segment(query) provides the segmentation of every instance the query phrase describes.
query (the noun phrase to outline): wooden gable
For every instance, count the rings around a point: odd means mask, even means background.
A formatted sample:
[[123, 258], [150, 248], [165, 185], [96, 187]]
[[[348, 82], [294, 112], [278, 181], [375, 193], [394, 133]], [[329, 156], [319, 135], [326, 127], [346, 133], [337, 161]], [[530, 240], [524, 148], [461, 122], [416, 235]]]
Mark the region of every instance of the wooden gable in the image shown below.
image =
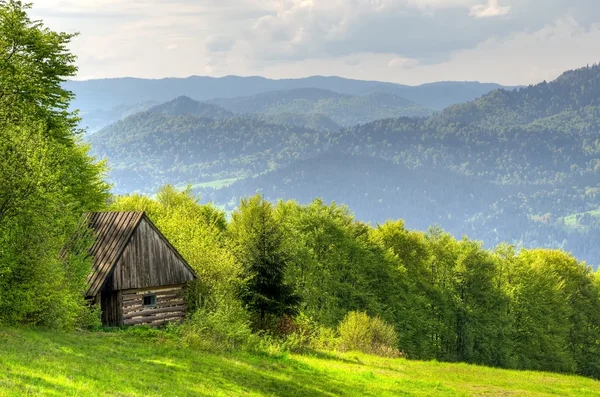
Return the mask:
[[113, 290], [120, 289], [153, 287], [162, 285], [183, 284], [197, 277], [193, 270], [143, 212], [98, 212], [85, 215], [88, 225], [94, 231], [95, 241], [89, 252], [93, 259], [92, 269], [87, 279], [88, 287], [86, 293], [86, 297], [95, 297], [105, 286]]
[[112, 290], [119, 290], [135, 289], [182, 284], [192, 280], [196, 277], [194, 272], [184, 260], [148, 218], [144, 216], [131, 237], [113, 271], [112, 280]]

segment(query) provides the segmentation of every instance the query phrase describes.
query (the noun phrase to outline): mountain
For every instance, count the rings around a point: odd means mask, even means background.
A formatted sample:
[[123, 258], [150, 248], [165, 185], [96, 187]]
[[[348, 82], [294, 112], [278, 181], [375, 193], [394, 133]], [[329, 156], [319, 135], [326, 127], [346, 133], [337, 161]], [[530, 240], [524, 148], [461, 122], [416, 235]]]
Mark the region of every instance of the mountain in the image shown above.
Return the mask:
[[348, 126], [365, 123], [379, 119], [406, 116], [415, 116], [420, 117], [430, 115], [433, 111], [408, 100], [387, 92], [374, 92], [357, 96], [336, 93], [332, 91], [312, 88], [302, 88], [290, 90], [270, 92], [247, 97], [217, 99], [210, 101], [236, 113], [253, 113], [269, 115], [290, 114], [323, 114], [339, 125]]
[[204, 101], [216, 98], [232, 98], [244, 96], [251, 96], [263, 93], [304, 88], [316, 88], [354, 96], [367, 94], [373, 92], [386, 92], [419, 104], [424, 107], [440, 110], [452, 104], [472, 100], [502, 86], [495, 84], [472, 82], [445, 82], [411, 86], [382, 82], [355, 80], [338, 77], [315, 76], [306, 78], [274, 80], [261, 77], [249, 77], [229, 76], [218, 78], [199, 76], [184, 78], [146, 79], [130, 78], [121, 78], [78, 81], [67, 81], [64, 86], [75, 93], [76, 97], [73, 106], [84, 111], [99, 109], [109, 109], [125, 103], [137, 103], [147, 100], [165, 102], [182, 95], [188, 96], [196, 100]]
[[[93, 135], [91, 139], [94, 154], [110, 158], [117, 192], [140, 190], [152, 192], [162, 183], [191, 184], [201, 196], [231, 209], [237, 197], [259, 191], [270, 199], [295, 198], [303, 202], [318, 196], [347, 203], [362, 220], [378, 222], [390, 217], [405, 217], [412, 228], [437, 224], [458, 236], [466, 234], [491, 246], [506, 241], [522, 246], [560, 247], [570, 251], [593, 264], [600, 264], [600, 128], [600, 65], [564, 73], [556, 80], [514, 90], [496, 90], [470, 102], [451, 106], [427, 118], [400, 117], [379, 120], [339, 130], [331, 130], [278, 124], [262, 115], [241, 115], [225, 120], [216, 120], [187, 114], [176, 116], [149, 112], [133, 115]], [[313, 98], [308, 109], [320, 100], [348, 100], [347, 94], [308, 90], [284, 93], [292, 103], [310, 94]], [[233, 100], [236, 106], [268, 110], [273, 103], [283, 107], [270, 93], [262, 101]]]
[[269, 200], [292, 199], [306, 204], [318, 196], [326, 202], [335, 201], [349, 206], [358, 219], [366, 219], [376, 222], [399, 218], [404, 219], [409, 227], [424, 230], [435, 224], [443, 224], [449, 230], [459, 230], [465, 220], [494, 203], [498, 195], [502, 193], [501, 187], [477, 177], [466, 176], [453, 171], [432, 168], [410, 169], [405, 166], [375, 157], [337, 153], [324, 153], [311, 158], [295, 161], [289, 165], [273, 171], [240, 181], [219, 190], [207, 189], [203, 190], [203, 197], [221, 203], [232, 201], [237, 202], [240, 198], [259, 193]]
[[571, 123], [572, 116], [583, 109], [598, 108], [600, 104], [600, 75], [595, 67], [566, 72], [551, 83], [543, 82], [539, 84], [512, 90], [498, 89], [472, 102], [450, 106], [434, 118], [439, 124], [476, 124], [482, 126], [509, 125], [524, 125], [547, 118], [555, 118], [564, 113], [568, 113], [567, 121]]
[[275, 114], [262, 116], [265, 120], [273, 124], [293, 126], [297, 126], [319, 131], [336, 131], [342, 128], [342, 127], [326, 115], [318, 113], [305, 114], [285, 113], [279, 113]]
[[190, 114], [172, 115], [151, 110], [127, 117], [88, 137], [95, 155], [108, 158], [112, 167], [111, 177], [115, 184], [115, 192], [124, 193], [137, 190], [148, 192], [163, 184], [200, 184], [217, 180], [250, 177], [272, 169], [276, 164], [287, 164], [295, 160], [307, 157], [321, 150], [327, 150], [329, 145], [325, 143], [314, 150], [310, 148], [321, 132], [297, 126], [273, 124], [257, 116], [237, 117], [218, 120]]
[[198, 102], [186, 96], [179, 96], [171, 101], [152, 107], [149, 111], [153, 113], [160, 113], [172, 116], [191, 115], [208, 118], [217, 119], [224, 119], [234, 117], [234, 114], [220, 106], [214, 104]]
[[82, 119], [81, 127], [87, 130], [88, 133], [93, 133], [106, 126], [112, 123], [122, 119], [132, 114], [146, 110], [161, 103], [157, 101], [150, 100], [132, 104], [121, 104], [105, 110], [101, 109], [96, 109], [89, 111], [83, 111], [79, 114]]

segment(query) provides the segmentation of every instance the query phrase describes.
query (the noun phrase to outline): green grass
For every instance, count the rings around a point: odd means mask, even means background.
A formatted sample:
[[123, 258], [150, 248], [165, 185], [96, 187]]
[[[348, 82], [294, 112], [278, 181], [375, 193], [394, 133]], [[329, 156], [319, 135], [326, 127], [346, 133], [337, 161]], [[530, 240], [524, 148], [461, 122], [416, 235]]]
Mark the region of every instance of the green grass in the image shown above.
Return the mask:
[[44, 331], [4, 329], [0, 333], [0, 396], [46, 395], [67, 396], [227, 396], [393, 396], [600, 396], [600, 382], [580, 377], [536, 372], [500, 370], [463, 364], [409, 361], [404, 359], [385, 359], [361, 354], [311, 355], [282, 354], [275, 356], [245, 354], [213, 354], [179, 346], [175, 341], [158, 337], [150, 338], [132, 332], [63, 334]]

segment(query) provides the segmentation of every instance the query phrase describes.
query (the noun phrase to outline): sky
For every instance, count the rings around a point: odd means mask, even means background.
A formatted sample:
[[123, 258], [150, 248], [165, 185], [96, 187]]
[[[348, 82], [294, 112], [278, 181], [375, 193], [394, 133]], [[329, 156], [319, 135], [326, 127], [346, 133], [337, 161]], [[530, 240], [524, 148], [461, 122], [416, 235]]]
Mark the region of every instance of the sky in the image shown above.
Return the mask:
[[412, 85], [446, 80], [494, 82], [507, 85], [531, 84], [556, 78], [562, 71], [600, 62], [600, 0], [107, 0], [33, 0], [32, 17], [43, 20], [53, 30], [79, 33], [70, 46], [78, 57], [79, 79], [85, 79], [129, 76], [146, 78], [185, 77], [192, 75], [223, 76], [227, 75], [260, 76], [271, 78], [295, 78], [313, 75], [339, 76], [357, 79], [387, 81]]

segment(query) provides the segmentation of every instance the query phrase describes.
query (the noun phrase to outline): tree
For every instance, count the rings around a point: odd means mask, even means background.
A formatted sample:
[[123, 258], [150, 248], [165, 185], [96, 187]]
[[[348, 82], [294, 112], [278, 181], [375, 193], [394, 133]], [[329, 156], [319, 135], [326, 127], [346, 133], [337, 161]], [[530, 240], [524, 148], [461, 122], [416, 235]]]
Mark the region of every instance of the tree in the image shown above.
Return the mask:
[[0, 2], [0, 187], [0, 308], [0, 322], [43, 324], [60, 327], [72, 327], [84, 308], [83, 290], [90, 263], [84, 257], [85, 250], [79, 255], [71, 254], [60, 260], [59, 251], [77, 228], [83, 212], [102, 208], [107, 197], [108, 187], [102, 179], [105, 168], [102, 163], [95, 163], [88, 153], [88, 147], [80, 142], [76, 114], [68, 110], [72, 94], [60, 87], [66, 78], [75, 75], [77, 68], [73, 63], [75, 58], [66, 48], [73, 35], [50, 31], [40, 22], [30, 20], [26, 12], [31, 6], [12, 0]]
[[291, 286], [285, 279], [285, 274], [289, 259], [289, 255], [284, 248], [284, 237], [283, 230], [274, 218], [272, 205], [258, 195], [248, 199], [242, 199], [238, 210], [233, 213], [229, 230], [232, 252], [236, 259], [242, 266], [246, 280], [241, 292], [241, 297], [243, 301], [255, 316], [255, 329], [267, 329], [271, 321], [279, 319], [284, 315], [296, 315], [300, 299]]
[[498, 366], [506, 365], [508, 354], [505, 334], [508, 326], [508, 321], [506, 309], [507, 299], [498, 282], [498, 274], [497, 263], [490, 253], [482, 249], [481, 243], [463, 239], [459, 245], [459, 251], [454, 272], [454, 286], [457, 298], [456, 317], [456, 330], [457, 334], [456, 351], [458, 360], [463, 361]]
[[225, 301], [237, 300], [236, 292], [241, 282], [240, 266], [234, 260], [226, 245], [226, 214], [211, 204], [201, 204], [189, 189], [179, 191], [167, 184], [158, 191], [155, 199], [137, 194], [117, 197], [110, 209], [118, 211], [144, 211], [165, 236], [182, 255], [199, 276], [188, 288], [188, 302], [192, 311], [199, 308], [212, 309]]
[[430, 247], [424, 233], [407, 231], [402, 220], [388, 221], [371, 231], [371, 240], [387, 251], [394, 265], [395, 275], [394, 290], [387, 292], [395, 298], [396, 328], [400, 333], [400, 349], [411, 357], [416, 358], [430, 359], [436, 357], [436, 331], [435, 323], [437, 306], [432, 274], [432, 257]]

